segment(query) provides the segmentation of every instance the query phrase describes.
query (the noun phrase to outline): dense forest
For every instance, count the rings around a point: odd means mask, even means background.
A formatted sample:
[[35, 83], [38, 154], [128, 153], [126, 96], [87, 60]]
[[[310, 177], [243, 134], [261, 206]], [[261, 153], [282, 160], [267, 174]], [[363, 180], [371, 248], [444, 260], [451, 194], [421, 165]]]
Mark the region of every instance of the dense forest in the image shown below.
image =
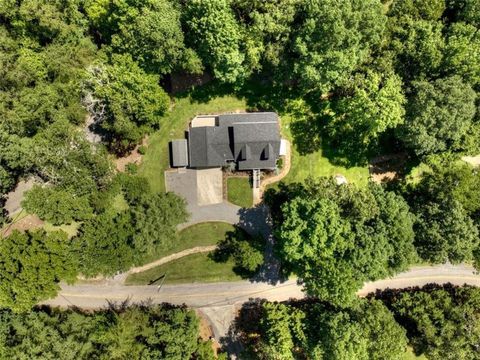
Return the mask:
[[[54, 225], [79, 224], [78, 232], [70, 238], [62, 231], [14, 232], [0, 242], [0, 308], [10, 308], [2, 313], [0, 336], [9, 338], [0, 352], [14, 359], [35, 327], [68, 338], [72, 349], [85, 341], [85, 356], [96, 358], [100, 348], [119, 353], [121, 344], [113, 344], [109, 331], [123, 331], [121, 321], [140, 322], [124, 331], [141, 331], [142, 339], [134, 350], [166, 358], [164, 344], [150, 343], [152, 331], [164, 315], [161, 309], [93, 314], [41, 312], [17, 315], [57, 293], [60, 281], [74, 282], [79, 273], [87, 277], [110, 276], [157, 257], [175, 241], [177, 225], [188, 219], [184, 200], [173, 194], [153, 192], [147, 180], [135, 173], [134, 165], [125, 174], [115, 171], [112, 159], [129, 153], [148, 134], [162, 126], [175, 98], [170, 90], [177, 78], [197, 79], [207, 74], [211, 84], [187, 90], [185, 94], [202, 93], [205, 97], [228, 93], [248, 100], [249, 110], [287, 111], [305, 120], [295, 131], [294, 144], [302, 154], [328, 147], [335, 150], [335, 160], [344, 166], [365, 165], [373, 155], [406, 152], [410, 167], [421, 169], [421, 176], [411, 173], [388, 187], [372, 184], [362, 189], [354, 185], [337, 186], [329, 179], [312, 179], [303, 184], [280, 185], [264, 198], [272, 210], [276, 253], [285, 275], [295, 273], [303, 281], [307, 293], [323, 302], [309, 309], [301, 305], [264, 305], [261, 351], [266, 354], [298, 352], [301, 356], [346, 359], [350, 351], [358, 351], [358, 358], [378, 358], [406, 347], [406, 333], [417, 351], [449, 359], [472, 359], [478, 320], [468, 335], [455, 327], [467, 316], [478, 317], [478, 294], [475, 289], [407, 292], [395, 299], [366, 300], [359, 303], [354, 294], [365, 281], [387, 277], [421, 261], [432, 263], [472, 263], [480, 269], [480, 172], [459, 158], [480, 153], [480, 0], [471, 0], [69, 0], [0, 0], [0, 206], [21, 179], [35, 178], [37, 185], [26, 194], [22, 207]], [[261, 246], [253, 250], [240, 240], [244, 250], [234, 257], [239, 266], [251, 271], [259, 268]], [[170, 358], [207, 358], [195, 354], [199, 345], [187, 318], [188, 345]], [[67, 334], [73, 323], [103, 324], [89, 339]], [[436, 316], [444, 313], [446, 328], [440, 330]], [[453, 330], [462, 333], [451, 348]], [[0, 225], [11, 221], [0, 211]], [[316, 326], [324, 332], [325, 339], [317, 339]], [[53, 358], [61, 349], [50, 349]], [[91, 131], [101, 140], [91, 140]], [[434, 333], [442, 342], [431, 340]]]
[[315, 300], [294, 301], [285, 303], [255, 302], [244, 305], [237, 322], [237, 327], [243, 343], [246, 347], [245, 358], [268, 360], [313, 359], [338, 360], [345, 359], [404, 359], [408, 343], [412, 346], [415, 354], [423, 354], [429, 359], [478, 359], [478, 339], [480, 328], [479, 310], [480, 292], [478, 288], [465, 286], [461, 287], [428, 285], [422, 288], [413, 288], [402, 290], [388, 290], [357, 301], [349, 307], [337, 307]]
[[168, 305], [156, 305], [112, 306], [109, 309], [88, 313], [77, 310], [68, 310], [62, 311], [57, 309], [41, 308], [28, 313], [16, 314], [6, 310], [0, 311], [0, 358], [5, 359], [57, 359], [68, 360], [91, 359], [157, 359], [180, 360], [185, 359], [212, 360], [216, 358], [213, 351], [211, 342], [199, 339], [199, 319], [192, 310]]

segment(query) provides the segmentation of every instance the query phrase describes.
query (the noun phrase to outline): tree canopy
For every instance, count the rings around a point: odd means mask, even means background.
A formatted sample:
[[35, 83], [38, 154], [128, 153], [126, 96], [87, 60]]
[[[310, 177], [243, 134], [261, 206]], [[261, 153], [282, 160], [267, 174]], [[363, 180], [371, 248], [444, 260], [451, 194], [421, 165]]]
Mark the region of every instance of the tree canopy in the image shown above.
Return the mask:
[[334, 140], [331, 144], [342, 153], [353, 158], [352, 153], [357, 153], [359, 162], [366, 162], [369, 150], [376, 149], [380, 136], [388, 130], [403, 124], [405, 112], [404, 106], [406, 102], [400, 77], [394, 74], [387, 76], [368, 70], [366, 74], [357, 74], [352, 85], [351, 95], [339, 97], [333, 100], [331, 108], [333, 114], [329, 115], [330, 120], [326, 128], [329, 137]]
[[145, 73], [127, 54], [123, 56], [114, 56], [112, 65], [98, 65], [90, 68], [90, 78], [86, 85], [85, 103], [93, 109], [96, 121], [101, 129], [105, 130], [109, 135], [109, 140], [114, 150], [122, 152], [138, 142], [147, 131], [153, 128], [158, 128], [160, 124], [159, 120], [161, 115], [166, 111], [169, 105], [169, 97], [158, 84], [158, 76]]
[[212, 360], [216, 358], [210, 342], [199, 339], [199, 320], [193, 310], [164, 304], [160, 305], [144, 306], [135, 305], [127, 307], [113, 306], [107, 309], [86, 313], [76, 310], [65, 310], [45, 308], [36, 309], [30, 313], [16, 314], [4, 309], [0, 313], [0, 355], [4, 358], [59, 358], [67, 360], [86, 359], [160, 359], [176, 360], [187, 359]]
[[477, 259], [480, 242], [478, 226], [478, 222], [480, 175], [472, 166], [452, 156], [429, 156], [424, 163], [425, 170], [421, 173], [417, 182], [408, 184], [405, 190], [405, 195], [412, 207], [413, 212], [417, 215], [417, 221], [415, 227], [415, 242], [419, 255], [424, 259], [434, 263], [443, 263], [447, 261], [458, 263]]
[[176, 237], [176, 227], [187, 220], [187, 213], [185, 209], [185, 201], [173, 193], [161, 194], [153, 194], [144, 192], [141, 197], [130, 202], [128, 209], [113, 215], [106, 212], [84, 223], [80, 230], [80, 235], [75, 240], [80, 259], [80, 270], [85, 276], [92, 277], [100, 274], [105, 275], [112, 275], [120, 271], [127, 271], [131, 266], [140, 264], [146, 259], [150, 259], [171, 247]]
[[239, 329], [243, 342], [256, 358], [265, 359], [280, 359], [284, 360], [304, 358], [336, 360], [347, 359], [401, 359], [405, 354], [407, 342], [405, 331], [395, 320], [392, 314], [380, 301], [371, 300], [369, 301], [360, 301], [350, 308], [346, 309], [335, 308], [323, 303], [316, 301], [281, 303], [272, 303], [266, 302], [260, 305], [258, 309], [250, 305], [245, 311], [249, 315], [248, 322], [239, 321], [239, 325], [246, 324]]
[[275, 205], [273, 209], [275, 230], [279, 255], [286, 269], [295, 272], [304, 282], [307, 293], [336, 304], [348, 304], [365, 281], [381, 278], [403, 270], [416, 259], [416, 253], [413, 244], [414, 234], [413, 229], [414, 219], [405, 201], [399, 196], [391, 192], [387, 192], [375, 184], [362, 191], [350, 185], [339, 186], [329, 179], [321, 179], [316, 182], [311, 181], [305, 185], [300, 184], [285, 186], [278, 192], [270, 195], [268, 202]]
[[193, 0], [187, 2], [184, 14], [184, 23], [191, 35], [189, 39], [192, 47], [197, 50], [204, 63], [210, 66], [215, 76], [222, 81], [230, 83], [240, 81], [244, 78], [246, 70], [243, 65], [245, 57], [240, 48], [241, 40], [241, 30], [230, 7], [230, 2], [226, 0]]
[[9, 308], [17, 312], [26, 311], [38, 302], [55, 296], [59, 288], [58, 283], [62, 280], [71, 282], [75, 279], [77, 266], [75, 258], [68, 243], [67, 235], [63, 232], [55, 232], [49, 233], [42, 230], [22, 233], [15, 231], [9, 236], [0, 240], [0, 307]]
[[338, 2], [331, 0], [324, 1], [311, 0], [305, 1], [300, 11], [302, 15], [302, 23], [299, 27], [292, 45], [294, 64], [294, 73], [298, 78], [306, 91], [317, 90], [324, 94], [339, 86], [345, 86], [355, 70], [362, 65], [367, 63], [373, 52], [373, 48], [380, 45], [385, 33], [386, 17], [383, 12], [379, 1], [371, 0], [349, 0]]
[[476, 111], [475, 103], [476, 99], [476, 93], [469, 85], [464, 83], [458, 76], [435, 80], [433, 83], [424, 81], [415, 83], [412, 98], [407, 107], [406, 121], [400, 133], [405, 145], [410, 148], [418, 155], [426, 155], [449, 150], [454, 151], [464, 150], [465, 139], [471, 132], [473, 125], [472, 121]]
[[393, 313], [400, 324], [406, 328], [410, 342], [417, 354], [423, 354], [430, 359], [442, 358], [447, 359], [476, 359], [478, 354], [478, 337], [480, 332], [479, 325], [480, 292], [478, 288], [467, 286], [461, 287], [428, 285], [423, 288], [417, 288], [401, 291], [386, 291], [377, 295]]

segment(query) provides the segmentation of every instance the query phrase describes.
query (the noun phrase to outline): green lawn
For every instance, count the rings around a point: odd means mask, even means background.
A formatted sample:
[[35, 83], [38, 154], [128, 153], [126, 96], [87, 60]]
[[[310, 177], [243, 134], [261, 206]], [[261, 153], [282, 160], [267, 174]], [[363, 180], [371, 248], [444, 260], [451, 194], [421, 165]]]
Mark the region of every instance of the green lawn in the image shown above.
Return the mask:
[[[189, 97], [175, 98], [173, 109], [162, 118], [160, 129], [149, 136], [149, 143], [143, 161], [139, 168], [138, 173], [148, 179], [153, 190], [157, 192], [165, 191], [164, 172], [169, 166], [169, 159], [168, 144], [170, 140], [177, 138], [184, 138], [184, 133], [187, 129], [189, 121], [195, 116], [201, 114], [215, 114], [247, 109], [247, 105], [245, 100], [230, 95], [213, 97], [205, 102], [198, 102]], [[293, 142], [292, 157], [292, 166], [289, 174], [283, 181], [288, 182], [300, 182], [311, 176], [315, 177], [342, 174], [351, 182], [363, 185], [367, 183], [369, 175], [367, 167], [354, 167], [348, 168], [333, 165], [327, 158], [323, 156], [321, 150], [305, 155], [300, 155]], [[292, 141], [291, 125], [296, 118], [288, 114], [282, 114], [282, 136]]]
[[113, 198], [112, 209], [117, 213], [119, 213], [129, 208], [129, 206], [123, 194], [121, 193], [119, 194], [118, 194]]
[[[233, 262], [221, 263], [216, 263], [208, 258], [207, 253], [190, 255], [144, 272], [132, 275], [127, 278], [126, 284], [147, 284], [152, 280], [156, 279], [161, 276], [167, 271], [169, 275], [168, 283], [195, 282], [225, 281], [241, 279], [233, 271]], [[208, 222], [194, 225], [180, 231], [174, 247], [161, 255], [165, 256], [198, 246], [203, 246], [214, 245], [225, 239], [227, 233], [235, 230], [233, 225], [221, 222]]]
[[162, 255], [165, 256], [198, 246], [205, 246], [214, 245], [225, 239], [226, 233], [235, 230], [234, 226], [230, 224], [221, 222], [206, 222], [190, 226], [180, 231], [174, 247], [170, 249]]
[[166, 274], [165, 284], [177, 284], [181, 283], [208, 282], [233, 281], [241, 280], [241, 277], [235, 274], [233, 270], [234, 265], [232, 261], [228, 261], [225, 263], [217, 263], [209, 258], [209, 253], [198, 253], [181, 258], [141, 273], [130, 275], [126, 280], [126, 285], [144, 285], [148, 284], [152, 281], [158, 279]]
[[309, 177], [333, 176], [339, 174], [344, 175], [350, 183], [354, 183], [360, 186], [364, 186], [368, 183], [369, 173], [367, 166], [361, 167], [353, 167], [347, 168], [340, 166], [336, 166], [329, 161], [329, 159], [322, 155], [322, 150], [318, 150], [312, 153], [305, 155], [300, 155], [295, 146], [291, 130], [291, 126], [295, 119], [287, 114], [282, 116], [281, 120], [282, 124], [282, 136], [288, 139], [292, 144], [292, 155], [291, 168], [288, 175], [282, 180], [287, 183], [298, 182], [302, 182]]
[[200, 114], [213, 114], [222, 113], [239, 110], [245, 110], [246, 106], [245, 101], [232, 96], [223, 96], [213, 98], [207, 102], [203, 103], [196, 102], [189, 97], [174, 99], [175, 103], [173, 109], [162, 118], [161, 125], [161, 129], [150, 135], [149, 144], [138, 173], [148, 179], [151, 186], [154, 191], [159, 192], [165, 191], [164, 172], [169, 166], [169, 153], [168, 144], [170, 140], [178, 138], [184, 138], [184, 133], [188, 126], [188, 124], [193, 117]]
[[244, 208], [248, 208], [252, 207], [253, 203], [253, 191], [250, 185], [249, 177], [229, 177], [227, 180], [227, 187], [228, 201], [239, 206]]

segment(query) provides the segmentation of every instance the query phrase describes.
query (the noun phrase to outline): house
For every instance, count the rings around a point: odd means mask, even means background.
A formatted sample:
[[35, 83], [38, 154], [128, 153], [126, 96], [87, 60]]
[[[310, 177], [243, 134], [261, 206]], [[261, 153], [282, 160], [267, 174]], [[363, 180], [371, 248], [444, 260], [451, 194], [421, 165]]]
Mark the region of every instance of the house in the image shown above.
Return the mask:
[[171, 141], [171, 158], [173, 167], [207, 168], [227, 166], [231, 164], [238, 170], [261, 170], [266, 169], [273, 170], [280, 155], [281, 143], [277, 113], [271, 112], [259, 112], [255, 113], [247, 113], [229, 114], [214, 116], [198, 116], [192, 120], [188, 132], [187, 139]]

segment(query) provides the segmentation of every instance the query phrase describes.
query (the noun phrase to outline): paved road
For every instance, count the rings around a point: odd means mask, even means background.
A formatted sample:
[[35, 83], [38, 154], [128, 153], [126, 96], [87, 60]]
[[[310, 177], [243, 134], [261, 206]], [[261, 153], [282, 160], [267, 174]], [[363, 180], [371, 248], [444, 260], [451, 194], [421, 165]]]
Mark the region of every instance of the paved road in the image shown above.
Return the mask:
[[[175, 304], [186, 304], [191, 307], [199, 309], [210, 318], [217, 339], [224, 336], [227, 332], [235, 313], [235, 309], [241, 304], [253, 298], [263, 298], [273, 301], [281, 301], [304, 296], [301, 288], [294, 279], [274, 285], [262, 282], [252, 282], [248, 281], [202, 284], [166, 285], [159, 290], [156, 286], [125, 286], [114, 283], [103, 283], [99, 285], [62, 285], [62, 292], [55, 298], [44, 303], [55, 306], [76, 306], [87, 309], [92, 309], [106, 306], [110, 302], [121, 302], [128, 299], [132, 302], [150, 301], [154, 303], [168, 302]], [[392, 278], [364, 284], [366, 285], [357, 294], [363, 296], [377, 289], [394, 288], [400, 288], [412, 286], [421, 286], [431, 282], [441, 284], [450, 282], [456, 285], [470, 284], [471, 285], [480, 286], [480, 275], [476, 274], [473, 268], [467, 265], [439, 265], [413, 268]]]

